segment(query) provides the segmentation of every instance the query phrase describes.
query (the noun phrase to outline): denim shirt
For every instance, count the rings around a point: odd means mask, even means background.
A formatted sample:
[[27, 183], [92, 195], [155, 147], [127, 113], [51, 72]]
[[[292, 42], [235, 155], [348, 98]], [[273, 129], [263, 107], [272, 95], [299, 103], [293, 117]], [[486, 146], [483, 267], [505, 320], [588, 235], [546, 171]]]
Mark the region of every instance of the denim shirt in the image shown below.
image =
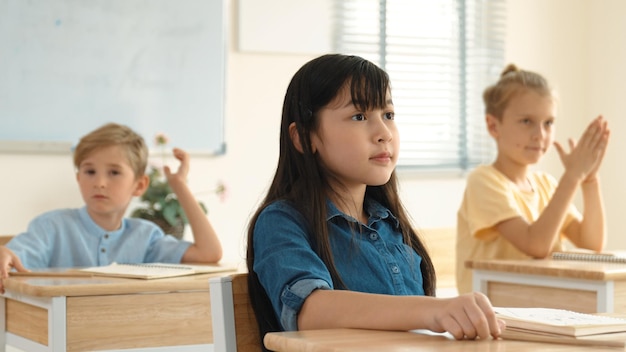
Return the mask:
[[[423, 282], [420, 269], [421, 257], [409, 246], [403, 243], [398, 220], [390, 211], [375, 201], [366, 201], [366, 209], [369, 216], [367, 225], [362, 224], [352, 217], [340, 212], [332, 202], [327, 201], [328, 214], [327, 218], [331, 248], [336, 267], [341, 278], [349, 290], [370, 293], [397, 295], [424, 295]], [[306, 298], [316, 289], [334, 289], [334, 285], [329, 271], [320, 257], [316, 254], [311, 245], [310, 235], [304, 217], [286, 201], [277, 201], [266, 207], [260, 214], [255, 225], [253, 242], [255, 257], [253, 268], [272, 303], [273, 309], [283, 329], [288, 331], [297, 330], [297, 316]]]

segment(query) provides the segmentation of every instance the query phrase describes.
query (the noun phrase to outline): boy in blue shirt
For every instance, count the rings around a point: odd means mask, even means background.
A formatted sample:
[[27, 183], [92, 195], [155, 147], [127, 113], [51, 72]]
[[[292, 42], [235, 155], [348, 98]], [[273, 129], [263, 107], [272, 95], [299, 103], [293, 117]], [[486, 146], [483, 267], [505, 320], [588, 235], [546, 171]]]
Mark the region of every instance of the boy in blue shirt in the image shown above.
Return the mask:
[[[184, 210], [192, 230], [194, 243], [178, 240], [172, 236], [166, 236], [157, 225], [147, 220], [123, 217], [132, 198], [143, 194], [149, 185], [149, 178], [145, 173], [148, 157], [148, 149], [143, 138], [128, 127], [119, 124], [109, 123], [84, 136], [75, 149], [74, 162], [77, 172], [76, 177], [85, 206], [78, 209], [58, 209], [40, 215], [31, 221], [26, 232], [18, 235], [5, 246], [0, 246], [0, 276], [5, 279], [12, 267], [21, 272], [39, 268], [104, 266], [113, 262], [134, 263], [158, 262], [177, 263], [183, 262], [212, 263], [219, 261], [222, 255], [221, 244], [207, 217], [185, 183], [189, 168], [189, 155], [182, 150], [175, 148], [173, 154], [181, 163], [175, 174], [165, 165], [164, 172], [168, 182]], [[4, 290], [0, 283], [0, 292]]]

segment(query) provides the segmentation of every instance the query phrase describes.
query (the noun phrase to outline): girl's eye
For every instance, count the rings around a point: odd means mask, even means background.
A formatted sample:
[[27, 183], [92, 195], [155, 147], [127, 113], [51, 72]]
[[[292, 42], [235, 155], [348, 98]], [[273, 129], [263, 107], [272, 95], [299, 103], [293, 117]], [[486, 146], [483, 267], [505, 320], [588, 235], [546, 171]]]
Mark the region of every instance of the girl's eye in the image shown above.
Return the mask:
[[366, 118], [364, 114], [357, 114], [353, 116], [352, 115], [352, 120], [357, 121], [364, 121]]
[[384, 117], [386, 118], [384, 119], [390, 120], [394, 120], [395, 116], [395, 113], [393, 112], [387, 112]]

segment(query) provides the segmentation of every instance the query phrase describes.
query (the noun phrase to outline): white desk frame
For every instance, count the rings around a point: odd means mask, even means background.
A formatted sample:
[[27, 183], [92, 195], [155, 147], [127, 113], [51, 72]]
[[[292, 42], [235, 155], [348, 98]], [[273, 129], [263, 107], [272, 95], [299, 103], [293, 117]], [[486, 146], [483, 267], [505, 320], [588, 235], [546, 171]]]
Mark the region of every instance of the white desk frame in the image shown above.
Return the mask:
[[[7, 345], [29, 352], [67, 352], [66, 319], [67, 313], [65, 296], [51, 297], [37, 297], [16, 293], [6, 290], [5, 293], [0, 295], [0, 352], [5, 352]], [[6, 331], [6, 299], [11, 299], [42, 308], [47, 310], [48, 316], [48, 341], [49, 345], [44, 345]], [[114, 350], [106, 350], [101, 352], [210, 352], [219, 351], [214, 349], [214, 344], [199, 344], [197, 345], [186, 345], [165, 347], [141, 348]]]
[[209, 279], [210, 293], [211, 299], [213, 336], [214, 348], [216, 352], [237, 352], [234, 311], [232, 279], [229, 275], [224, 277], [215, 277]]
[[510, 272], [502, 272], [477, 269], [473, 269], [473, 290], [488, 294], [488, 282], [496, 282], [534, 286], [571, 289], [582, 290], [595, 292], [597, 299], [597, 312], [606, 313], [614, 313], [614, 281], [610, 280], [606, 281], [600, 281], [580, 279], [563, 278], [559, 277], [525, 274], [521, 274]]
[[[15, 294], [7, 290], [0, 299], [0, 326], [2, 333], [0, 333], [0, 351], [5, 352], [6, 344], [25, 351], [39, 352], [66, 351], [66, 297], [33, 297], [19, 294]], [[49, 346], [38, 343], [6, 331], [6, 299], [11, 299], [41, 308], [46, 309], [48, 313], [48, 336]]]

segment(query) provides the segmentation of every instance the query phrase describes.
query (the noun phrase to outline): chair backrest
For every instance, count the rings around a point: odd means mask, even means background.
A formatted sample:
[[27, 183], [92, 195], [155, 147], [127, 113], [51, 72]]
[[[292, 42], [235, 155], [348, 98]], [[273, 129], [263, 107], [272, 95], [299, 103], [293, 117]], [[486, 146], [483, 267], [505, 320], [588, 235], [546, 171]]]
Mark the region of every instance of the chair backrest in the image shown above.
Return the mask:
[[222, 277], [209, 278], [211, 301], [214, 350], [222, 352], [257, 352], [262, 350], [258, 327], [255, 315], [249, 298], [248, 289], [247, 273], [240, 273]]
[[15, 235], [0, 235], [0, 245], [4, 245], [10, 241], [14, 236]]
[[452, 291], [451, 295], [456, 295], [456, 228], [451, 227], [449, 228], [426, 228], [419, 231], [423, 236], [426, 243], [427, 249], [436, 271], [437, 279], [437, 287], [438, 295], [442, 292]]

